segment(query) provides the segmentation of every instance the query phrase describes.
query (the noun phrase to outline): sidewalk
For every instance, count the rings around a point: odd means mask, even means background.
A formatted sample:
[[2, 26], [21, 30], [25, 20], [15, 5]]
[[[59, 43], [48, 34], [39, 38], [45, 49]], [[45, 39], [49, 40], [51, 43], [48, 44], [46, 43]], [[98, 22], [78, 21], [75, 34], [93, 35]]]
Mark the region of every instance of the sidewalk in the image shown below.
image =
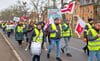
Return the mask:
[[0, 32], [0, 61], [19, 61], [17, 59], [13, 53], [11, 49], [8, 45], [5, 40], [1, 34]]

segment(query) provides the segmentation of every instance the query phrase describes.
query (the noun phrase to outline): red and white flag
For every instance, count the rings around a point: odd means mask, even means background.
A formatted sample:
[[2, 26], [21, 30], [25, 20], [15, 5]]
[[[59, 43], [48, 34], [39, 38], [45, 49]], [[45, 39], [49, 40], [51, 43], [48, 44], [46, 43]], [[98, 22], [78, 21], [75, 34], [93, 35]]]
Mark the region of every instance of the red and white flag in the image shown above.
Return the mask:
[[75, 1], [70, 4], [66, 5], [65, 5], [63, 9], [60, 10], [62, 11], [57, 14], [65, 14], [66, 13], [73, 14], [74, 7], [75, 5]]
[[24, 15], [21, 19], [25, 21], [26, 21], [26, 17]]
[[44, 29], [45, 31], [48, 27], [48, 25], [54, 23], [54, 21], [51, 15], [50, 19], [49, 19], [44, 27]]
[[75, 31], [78, 35], [79, 39], [80, 37], [82, 34], [82, 33], [84, 30], [86, 24], [80, 17], [79, 19], [76, 26]]

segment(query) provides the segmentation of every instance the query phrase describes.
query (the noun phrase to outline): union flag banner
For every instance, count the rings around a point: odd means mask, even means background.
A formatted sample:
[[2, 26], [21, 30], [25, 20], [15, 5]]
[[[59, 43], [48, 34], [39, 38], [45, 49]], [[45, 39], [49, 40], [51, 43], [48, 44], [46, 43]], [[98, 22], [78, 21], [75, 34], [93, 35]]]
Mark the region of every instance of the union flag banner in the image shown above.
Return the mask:
[[75, 31], [78, 35], [79, 39], [80, 37], [82, 34], [82, 33], [84, 30], [86, 24], [80, 17], [79, 19], [76, 26]]
[[70, 4], [66, 5], [65, 5], [63, 9], [62, 8], [60, 14], [65, 14], [66, 13], [73, 14], [74, 7], [75, 5], [75, 1]]

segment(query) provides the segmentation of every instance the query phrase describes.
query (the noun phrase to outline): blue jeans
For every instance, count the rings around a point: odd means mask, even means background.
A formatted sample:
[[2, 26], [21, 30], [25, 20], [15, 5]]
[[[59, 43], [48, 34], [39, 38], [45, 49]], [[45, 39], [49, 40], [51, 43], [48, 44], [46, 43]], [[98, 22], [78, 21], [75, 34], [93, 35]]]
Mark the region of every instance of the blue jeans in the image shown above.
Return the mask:
[[32, 61], [35, 61], [37, 57], [37, 61], [40, 61], [40, 56], [36, 55], [34, 55], [32, 59]]
[[61, 41], [60, 40], [62, 39], [49, 39], [51, 40], [51, 44], [48, 50], [48, 54], [50, 54], [53, 47], [54, 47], [55, 43], [56, 43], [57, 50], [56, 51], [56, 57], [60, 57], [60, 47]]
[[3, 32], [5, 33], [6, 32], [6, 28], [3, 28]]
[[68, 45], [70, 41], [70, 38], [72, 37], [66, 37], [68, 38], [64, 38], [65, 42], [65, 44], [62, 49], [66, 49], [66, 53], [69, 53], [69, 49]]
[[89, 57], [88, 61], [94, 61], [95, 55], [97, 57], [97, 61], [100, 61], [100, 50], [98, 51], [89, 51]]
[[11, 32], [7, 32], [7, 36], [10, 37]]

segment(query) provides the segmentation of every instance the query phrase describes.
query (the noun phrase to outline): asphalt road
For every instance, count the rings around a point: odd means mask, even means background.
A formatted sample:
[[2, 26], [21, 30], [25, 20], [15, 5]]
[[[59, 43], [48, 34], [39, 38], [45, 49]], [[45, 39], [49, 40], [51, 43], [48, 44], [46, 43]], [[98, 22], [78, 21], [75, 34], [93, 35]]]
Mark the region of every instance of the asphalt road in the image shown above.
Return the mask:
[[[72, 38], [71, 39], [71, 40], [69, 44], [69, 48], [70, 52], [72, 55], [72, 57], [67, 57], [65, 53], [64, 55], [61, 51], [61, 56], [60, 54], [62, 61], [88, 61], [88, 56], [84, 53], [82, 49], [85, 44], [83, 41], [83, 40]], [[7, 39], [13, 44], [13, 45], [18, 52], [21, 56], [23, 59], [23, 61], [32, 61], [32, 57], [29, 52], [28, 50], [27, 52], [24, 50], [26, 46], [26, 43], [23, 43], [23, 47], [21, 48], [19, 47], [17, 42], [14, 37], [14, 35], [11, 35], [11, 37]], [[54, 48], [51, 53], [50, 58], [51, 59], [47, 59], [47, 51], [43, 50], [42, 53], [41, 57], [41, 61], [56, 61], [56, 48]], [[61, 47], [64, 45], [64, 41], [62, 38], [61, 43]], [[48, 43], [47, 44], [49, 47]], [[6, 34], [5, 33], [5, 35], [6, 35]], [[96, 60], [95, 59], [95, 61], [96, 61]]]
[[0, 32], [0, 61], [18, 61], [11, 49], [1, 34]]

